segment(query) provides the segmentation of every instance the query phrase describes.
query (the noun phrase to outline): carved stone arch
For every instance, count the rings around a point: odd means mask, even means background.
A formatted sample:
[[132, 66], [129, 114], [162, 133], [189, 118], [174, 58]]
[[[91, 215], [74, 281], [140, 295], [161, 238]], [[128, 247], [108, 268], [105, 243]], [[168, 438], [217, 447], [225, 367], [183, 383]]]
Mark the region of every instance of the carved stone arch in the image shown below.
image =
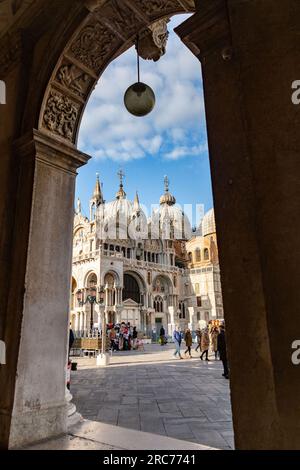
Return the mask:
[[97, 282], [98, 284], [99, 277], [97, 273], [96, 274], [95, 270], [89, 270], [86, 274], [84, 278], [84, 287], [89, 287], [88, 284], [91, 277], [95, 276]]
[[102, 273], [100, 281], [101, 281], [101, 286], [105, 286], [105, 279], [107, 275], [111, 275], [113, 276], [115, 281], [116, 287], [121, 287], [120, 276], [116, 271], [112, 269], [108, 269], [108, 270]]
[[83, 230], [84, 232], [85, 228], [83, 224], [79, 224], [81, 225], [78, 225], [74, 228], [73, 233], [73, 239], [81, 229], [82, 230]]
[[74, 293], [75, 293], [76, 289], [77, 291], [78, 286], [78, 282], [75, 276], [72, 273], [71, 284], [71, 292]]
[[142, 293], [142, 291], [146, 292], [147, 287], [146, 286], [146, 281], [142, 275], [140, 273], [133, 269], [128, 270], [124, 271], [124, 275], [126, 274], [130, 275], [135, 278], [139, 285], [140, 290]]
[[[158, 294], [164, 294], [162, 295], [168, 294], [172, 294], [173, 292], [173, 285], [172, 281], [168, 275], [164, 274], [157, 274], [153, 280], [152, 285], [153, 291]], [[160, 284], [164, 284], [165, 283], [168, 288], [168, 291], [165, 290], [165, 286], [164, 286]]]
[[[112, 60], [132, 46], [138, 33], [148, 31], [148, 27], [159, 19], [181, 13], [195, 12], [194, 0], [111, 0], [107, 2], [101, 2], [98, 8], [99, 2], [89, 2], [91, 10], [79, 25], [71, 36], [66, 46], [62, 49], [46, 88], [39, 115], [38, 129], [66, 143], [76, 145], [81, 119], [90, 95], [102, 73]], [[91, 8], [92, 3], [97, 8]]]

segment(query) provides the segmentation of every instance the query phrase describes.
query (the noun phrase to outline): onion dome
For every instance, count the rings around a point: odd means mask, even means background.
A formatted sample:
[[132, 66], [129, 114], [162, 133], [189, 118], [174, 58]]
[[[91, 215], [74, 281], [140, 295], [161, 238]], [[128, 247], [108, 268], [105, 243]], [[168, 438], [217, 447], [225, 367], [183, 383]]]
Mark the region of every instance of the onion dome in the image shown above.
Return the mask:
[[206, 236], [211, 234], [216, 233], [216, 227], [215, 220], [214, 209], [210, 209], [205, 215], [202, 221], [202, 236]]

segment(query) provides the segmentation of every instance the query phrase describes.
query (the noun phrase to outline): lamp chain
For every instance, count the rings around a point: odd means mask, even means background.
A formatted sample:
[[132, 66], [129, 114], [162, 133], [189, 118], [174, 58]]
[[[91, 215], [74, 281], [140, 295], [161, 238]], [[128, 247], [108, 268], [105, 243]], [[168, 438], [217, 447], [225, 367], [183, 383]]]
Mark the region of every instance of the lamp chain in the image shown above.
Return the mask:
[[140, 65], [139, 48], [139, 35], [137, 35], [136, 47], [137, 53], [137, 63], [138, 79], [138, 83], [140, 83]]

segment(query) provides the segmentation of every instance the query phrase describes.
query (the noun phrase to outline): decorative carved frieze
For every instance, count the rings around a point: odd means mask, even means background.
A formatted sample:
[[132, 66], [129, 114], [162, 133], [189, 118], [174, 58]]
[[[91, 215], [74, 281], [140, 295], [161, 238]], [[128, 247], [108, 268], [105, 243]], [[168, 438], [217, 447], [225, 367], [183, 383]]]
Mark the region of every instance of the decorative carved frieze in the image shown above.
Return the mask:
[[91, 76], [84, 72], [75, 65], [68, 63], [63, 63], [59, 68], [57, 72], [55, 80], [62, 86], [66, 88], [74, 93], [81, 98], [85, 98], [88, 93], [90, 88], [92, 85], [94, 80]]
[[107, 26], [97, 21], [94, 20], [84, 26], [71, 46], [68, 54], [74, 57], [78, 61], [82, 63], [91, 70], [98, 73], [108, 57], [110, 56], [117, 42], [115, 35]]
[[98, 16], [99, 20], [104, 22], [110, 29], [120, 36], [124, 40], [128, 39], [133, 34], [144, 25], [146, 25], [146, 21], [141, 17], [140, 18], [136, 11], [130, 8], [125, 1], [121, 2], [117, 0], [110, 0], [99, 12]]
[[43, 127], [49, 131], [62, 137], [70, 141], [72, 141], [76, 132], [76, 124], [79, 116], [80, 104], [72, 100], [67, 96], [52, 89], [48, 97], [43, 116]]
[[162, 15], [164, 14], [173, 13], [178, 11], [182, 11], [183, 9], [182, 5], [176, 0], [138, 0], [137, 4], [149, 17]]
[[[127, 48], [135, 35], [142, 31], [141, 39], [146, 38], [148, 42], [144, 48], [141, 40], [141, 55], [146, 58], [156, 60], [165, 53], [168, 34], [167, 25], [168, 20], [160, 21], [159, 18], [170, 16], [175, 13], [186, 11], [192, 0], [86, 0], [85, 4], [90, 11], [90, 13], [61, 57], [54, 75], [54, 79], [49, 85], [49, 93], [45, 99], [40, 119], [40, 126], [44, 129], [73, 143], [76, 141], [77, 127], [86, 100], [94, 83], [109, 62], [121, 52]], [[0, 54], [0, 68], [1, 66], [1, 52]], [[151, 25], [155, 20], [159, 20]]]

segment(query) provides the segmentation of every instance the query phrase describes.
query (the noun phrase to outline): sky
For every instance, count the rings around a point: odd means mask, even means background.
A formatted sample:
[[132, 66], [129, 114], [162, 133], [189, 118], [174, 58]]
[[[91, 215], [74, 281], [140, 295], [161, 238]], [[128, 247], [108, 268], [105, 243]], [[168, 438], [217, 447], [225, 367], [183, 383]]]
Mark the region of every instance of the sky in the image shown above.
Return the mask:
[[95, 185], [96, 173], [100, 174], [105, 200], [112, 201], [119, 186], [118, 172], [121, 168], [126, 174], [124, 188], [129, 199], [133, 200], [137, 190], [142, 204], [150, 209], [152, 204], [159, 204], [159, 199], [164, 191], [164, 176], [168, 175], [170, 182], [170, 191], [182, 207], [188, 204], [193, 206], [193, 224], [196, 224], [196, 205], [204, 205], [205, 212], [213, 206], [209, 164], [201, 70], [200, 62], [183, 44], [173, 30], [176, 26], [184, 21], [189, 15], [179, 15], [173, 17], [167, 26], [170, 32], [166, 54], [157, 62], [141, 60], [141, 81], [151, 86], [156, 96], [156, 104], [154, 109], [147, 117], [135, 117], [129, 114], [124, 105], [124, 94], [128, 86], [137, 81], [136, 54], [134, 46], [111, 63], [104, 72], [90, 98], [81, 123], [78, 146], [80, 150], [92, 156], [88, 164], [80, 169], [77, 179], [76, 196], [81, 199], [83, 211], [88, 216], [89, 201]]

